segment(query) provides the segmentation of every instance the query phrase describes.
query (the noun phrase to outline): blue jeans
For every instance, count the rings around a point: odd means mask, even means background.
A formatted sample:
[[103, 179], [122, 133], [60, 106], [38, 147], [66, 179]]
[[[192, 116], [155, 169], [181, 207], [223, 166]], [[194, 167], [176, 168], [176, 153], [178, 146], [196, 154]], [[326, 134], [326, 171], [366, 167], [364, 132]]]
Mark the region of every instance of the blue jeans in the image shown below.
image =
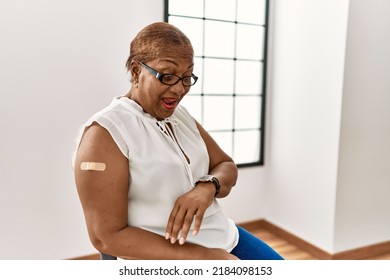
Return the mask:
[[242, 260], [283, 260], [283, 257], [282, 257], [268, 245], [258, 238], [242, 228], [237, 226], [239, 233], [239, 240], [237, 246], [230, 253], [236, 256]]

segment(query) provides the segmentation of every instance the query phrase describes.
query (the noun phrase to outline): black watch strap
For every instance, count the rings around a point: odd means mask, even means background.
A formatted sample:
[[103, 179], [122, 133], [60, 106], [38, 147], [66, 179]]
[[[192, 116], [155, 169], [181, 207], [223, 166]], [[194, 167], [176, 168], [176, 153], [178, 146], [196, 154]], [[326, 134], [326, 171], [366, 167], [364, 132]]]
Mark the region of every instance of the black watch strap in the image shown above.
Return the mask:
[[209, 175], [207, 175], [200, 178], [196, 181], [195, 186], [200, 183], [211, 182], [214, 184], [215, 188], [215, 197], [219, 194], [220, 190], [220, 184], [218, 180], [215, 176]]

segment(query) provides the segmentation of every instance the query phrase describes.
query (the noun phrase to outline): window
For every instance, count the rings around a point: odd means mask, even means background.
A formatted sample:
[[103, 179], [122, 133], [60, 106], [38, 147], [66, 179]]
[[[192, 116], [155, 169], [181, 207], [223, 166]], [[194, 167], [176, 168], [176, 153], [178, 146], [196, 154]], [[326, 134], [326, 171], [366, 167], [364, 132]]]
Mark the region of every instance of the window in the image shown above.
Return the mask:
[[205, 128], [225, 151], [231, 156], [239, 166], [263, 165], [265, 91], [267, 24], [268, 0], [165, 0], [166, 21], [177, 26], [191, 39], [195, 52], [195, 68], [194, 72], [200, 79], [191, 89], [188, 95], [183, 99], [182, 103]]

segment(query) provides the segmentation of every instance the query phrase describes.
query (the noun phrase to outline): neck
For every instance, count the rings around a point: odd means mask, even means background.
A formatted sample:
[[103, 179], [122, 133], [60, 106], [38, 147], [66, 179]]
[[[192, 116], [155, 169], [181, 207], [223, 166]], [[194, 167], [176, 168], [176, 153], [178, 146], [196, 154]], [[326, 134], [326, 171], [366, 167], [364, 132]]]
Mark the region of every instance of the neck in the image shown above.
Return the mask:
[[[143, 107], [138, 100], [136, 96], [135, 90], [132, 88], [131, 87], [130, 91], [124, 96], [132, 100], [142, 107], [145, 113], [145, 111]], [[156, 118], [158, 121], [165, 120], [157, 117]]]
[[140, 103], [138, 101], [136, 96], [138, 95], [133, 91], [135, 91], [134, 88], [129, 89], [131, 90], [124, 96], [134, 101], [140, 105]]

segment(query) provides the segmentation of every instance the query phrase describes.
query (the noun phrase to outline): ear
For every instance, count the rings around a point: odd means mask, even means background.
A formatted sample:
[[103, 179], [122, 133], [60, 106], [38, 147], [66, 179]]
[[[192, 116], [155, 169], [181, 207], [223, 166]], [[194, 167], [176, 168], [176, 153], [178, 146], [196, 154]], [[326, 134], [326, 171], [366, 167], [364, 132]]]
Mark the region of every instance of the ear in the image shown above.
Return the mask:
[[139, 75], [141, 71], [140, 64], [136, 61], [132, 60], [130, 66], [130, 70], [132, 77], [134, 81], [138, 81], [139, 79]]

